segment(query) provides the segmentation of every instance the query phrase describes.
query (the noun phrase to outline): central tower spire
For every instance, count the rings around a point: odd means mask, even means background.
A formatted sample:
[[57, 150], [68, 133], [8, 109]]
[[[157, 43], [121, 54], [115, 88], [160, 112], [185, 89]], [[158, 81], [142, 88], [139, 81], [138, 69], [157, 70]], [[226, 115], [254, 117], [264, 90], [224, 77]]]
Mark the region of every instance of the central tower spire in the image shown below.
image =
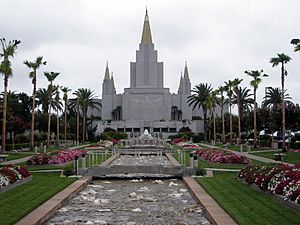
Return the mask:
[[151, 44], [152, 42], [152, 38], [150, 26], [148, 14], [147, 8], [146, 10], [146, 14], [145, 16], [143, 29], [141, 42], [142, 44], [144, 43]]

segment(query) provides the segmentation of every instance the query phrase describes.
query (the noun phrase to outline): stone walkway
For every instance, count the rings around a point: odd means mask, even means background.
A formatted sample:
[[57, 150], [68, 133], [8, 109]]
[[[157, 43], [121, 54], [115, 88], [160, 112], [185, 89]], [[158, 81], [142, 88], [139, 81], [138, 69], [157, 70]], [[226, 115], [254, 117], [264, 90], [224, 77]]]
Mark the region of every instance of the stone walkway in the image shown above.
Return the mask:
[[272, 159], [262, 157], [251, 154], [250, 154], [247, 152], [238, 152], [233, 150], [222, 148], [215, 146], [201, 143], [201, 145], [205, 146], [209, 148], [217, 148], [228, 151], [232, 152], [232, 153], [244, 156], [248, 158], [263, 162], [268, 163], [278, 164], [280, 163], [285, 164], [291, 166], [295, 165], [294, 164], [285, 162], [276, 161]]

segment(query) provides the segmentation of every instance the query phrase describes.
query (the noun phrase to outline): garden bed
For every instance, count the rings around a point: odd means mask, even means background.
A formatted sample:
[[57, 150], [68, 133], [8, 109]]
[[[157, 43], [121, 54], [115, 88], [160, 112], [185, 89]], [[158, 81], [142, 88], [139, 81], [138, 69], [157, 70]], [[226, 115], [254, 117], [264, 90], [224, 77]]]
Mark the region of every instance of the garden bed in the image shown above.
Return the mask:
[[50, 165], [59, 166], [70, 163], [71, 162], [76, 158], [83, 157], [81, 156], [87, 152], [86, 150], [72, 149], [74, 150], [62, 150], [56, 151], [46, 154], [38, 154], [31, 157], [26, 163], [28, 165], [34, 166], [39, 165], [43, 165], [43, 166], [47, 165], [48, 166]]
[[0, 167], [0, 192], [4, 192], [9, 190], [14, 187], [18, 186], [31, 180], [31, 176], [27, 168], [23, 166], [18, 166], [10, 164], [8, 164]]
[[290, 166], [282, 164], [278, 164], [270, 166], [253, 165], [249, 166], [241, 170], [238, 176], [240, 178], [250, 185], [254, 185], [264, 192], [279, 196], [285, 201], [290, 201], [300, 207], [300, 165]]
[[212, 163], [227, 164], [235, 165], [240, 164], [250, 164], [251, 162], [247, 157], [232, 153], [232, 152], [225, 151], [218, 149], [214, 149], [210, 148], [208, 149], [204, 149], [198, 150], [194, 152], [197, 156], [208, 161]]

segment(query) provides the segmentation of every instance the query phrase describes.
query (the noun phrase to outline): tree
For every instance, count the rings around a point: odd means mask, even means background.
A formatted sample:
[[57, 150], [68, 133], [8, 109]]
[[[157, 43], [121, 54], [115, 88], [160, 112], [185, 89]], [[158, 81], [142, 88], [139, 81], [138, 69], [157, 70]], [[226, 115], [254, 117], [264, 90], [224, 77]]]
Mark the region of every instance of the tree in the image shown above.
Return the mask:
[[50, 83], [48, 87], [49, 104], [48, 109], [48, 123], [47, 140], [47, 146], [51, 145], [50, 144], [50, 135], [51, 129], [50, 131], [51, 121], [51, 113], [52, 97], [54, 88], [53, 86], [53, 82], [55, 79], [60, 73], [56, 72], [44, 72], [44, 76], [45, 75], [47, 79]]
[[64, 103], [64, 140], [66, 144], [67, 136], [67, 117], [68, 101], [68, 92], [72, 90], [67, 87], [62, 87], [62, 92], [64, 93], [63, 97]]
[[224, 96], [224, 92], [226, 92], [226, 86], [219, 86], [217, 90], [220, 95], [220, 102], [219, 100], [221, 108], [222, 125], [222, 143], [225, 144], [226, 142], [225, 134], [225, 130], [224, 113], [224, 104], [225, 100]]
[[250, 81], [250, 85], [253, 87], [254, 103], [254, 117], [253, 121], [254, 129], [254, 148], [258, 147], [257, 146], [257, 120], [256, 122], [257, 110], [256, 94], [257, 88], [258, 90], [259, 85], [262, 81], [261, 77], [267, 77], [268, 75], [263, 73], [263, 70], [258, 71], [258, 70], [251, 70], [245, 71], [245, 73], [254, 79]]
[[272, 67], [278, 66], [280, 63], [281, 67], [281, 76], [282, 94], [282, 131], [283, 137], [282, 150], [285, 151], [286, 151], [285, 137], [285, 112], [284, 93], [285, 91], [284, 86], [285, 76], [287, 76], [287, 71], [284, 66], [284, 64], [288, 63], [291, 59], [292, 58], [287, 55], [286, 55], [283, 53], [279, 54], [276, 55], [278, 56], [270, 59], [270, 61], [271, 65], [272, 63]]
[[3, 107], [3, 111], [2, 132], [2, 145], [1, 152], [5, 152], [6, 138], [6, 115], [7, 97], [8, 79], [12, 76], [13, 72], [11, 65], [10, 57], [11, 58], [13, 58], [16, 52], [18, 45], [22, 42], [19, 40], [14, 40], [10, 41], [7, 43], [5, 38], [1, 38], [0, 40], [2, 49], [1, 48], [0, 57], [1, 59], [3, 56], [3, 60], [0, 65], [0, 74], [3, 74], [4, 78], [4, 86]]
[[36, 99], [35, 98], [36, 93], [37, 77], [37, 68], [38, 70], [41, 65], [46, 65], [46, 61], [43, 61], [43, 57], [41, 56], [39, 57], [37, 57], [35, 61], [31, 62], [26, 60], [25, 62], [24, 60], [24, 64], [32, 70], [29, 74], [29, 76], [32, 80], [33, 87], [32, 100], [32, 110], [31, 129], [31, 133], [30, 144], [30, 148], [33, 149], [34, 147], [34, 133], [35, 115], [35, 107], [36, 109], [35, 103]]
[[[267, 89], [266, 96], [265, 96], [263, 101], [262, 104], [264, 107], [268, 107], [272, 109], [281, 108], [282, 100], [282, 93], [280, 89], [281, 88], [276, 87], [276, 88], [271, 87]], [[286, 91], [285, 91], [284, 95], [284, 99], [285, 105], [293, 104], [290, 100], [292, 99]]]
[[216, 143], [216, 125], [215, 114], [215, 110], [216, 104], [218, 100], [217, 97], [217, 92], [218, 94], [217, 90], [213, 90], [215, 91], [212, 91], [208, 97], [207, 102], [206, 100], [206, 104], [208, 108], [209, 110], [210, 108], [211, 119], [212, 117], [213, 129], [213, 135], [214, 143]]
[[[85, 141], [87, 137], [85, 136], [87, 135], [86, 128], [87, 112], [88, 108], [92, 108], [90, 109], [96, 108], [97, 110], [101, 110], [97, 107], [101, 106], [101, 103], [95, 101], [94, 96], [95, 98], [93, 91], [89, 90], [91, 89], [83, 88], [79, 88], [78, 90], [73, 93], [76, 97], [76, 99], [73, 99], [70, 103], [72, 107], [76, 107], [77, 109], [78, 114], [77, 114], [79, 117], [79, 107], [81, 111], [83, 118], [83, 125], [82, 132], [83, 130], [82, 138], [83, 142]], [[79, 133], [79, 127], [78, 127], [77, 132], [77, 136]], [[77, 126], [80, 126], [79, 125], [79, 121], [77, 121]]]
[[294, 45], [295, 45], [295, 47], [294, 51], [297, 52], [295, 51], [300, 51], [300, 39], [292, 39], [290, 43]]
[[49, 96], [48, 89], [44, 88], [39, 88], [36, 92], [37, 105], [40, 106], [41, 104], [42, 108], [42, 111], [48, 113], [49, 109]]
[[232, 99], [233, 95], [234, 81], [230, 80], [227, 82], [225, 82], [225, 87], [227, 94], [228, 98], [226, 102], [230, 103], [229, 104], [229, 120], [230, 132], [229, 130], [230, 136], [230, 144], [233, 144], [233, 138], [232, 133], [233, 135], [232, 128]]
[[55, 86], [54, 86], [55, 102], [55, 107], [57, 115], [56, 116], [57, 122], [56, 126], [57, 124], [57, 130], [56, 134], [57, 142], [57, 146], [60, 147], [60, 139], [59, 135], [60, 137], [59, 120], [59, 111], [63, 110], [62, 109], [62, 102], [60, 100], [60, 87], [61, 86], [57, 85]]
[[207, 102], [207, 100], [212, 90], [211, 84], [205, 83], [200, 83], [193, 88], [192, 92], [193, 94], [189, 96], [187, 101], [189, 106], [193, 105], [193, 111], [197, 106], [199, 110], [201, 106], [203, 110], [204, 127], [204, 131], [205, 133], [204, 138], [206, 141], [208, 140], [207, 135], [207, 111], [208, 109], [206, 104]]
[[238, 142], [237, 144], [241, 145], [241, 88], [239, 88], [239, 85], [242, 81], [242, 79], [235, 78], [233, 81], [232, 85], [233, 89], [236, 94], [236, 102], [238, 109]]

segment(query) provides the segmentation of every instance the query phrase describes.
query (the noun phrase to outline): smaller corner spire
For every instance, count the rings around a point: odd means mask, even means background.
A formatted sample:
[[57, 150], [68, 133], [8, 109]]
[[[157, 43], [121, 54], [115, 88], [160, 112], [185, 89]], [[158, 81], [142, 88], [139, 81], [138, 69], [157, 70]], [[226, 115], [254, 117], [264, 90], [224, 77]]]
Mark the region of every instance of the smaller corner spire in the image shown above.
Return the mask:
[[104, 80], [109, 80], [110, 78], [109, 69], [108, 65], [108, 61], [106, 61], [106, 66]]
[[185, 61], [184, 75], [184, 79], [187, 79], [188, 81], [189, 77], [188, 69], [187, 65], [187, 61]]

